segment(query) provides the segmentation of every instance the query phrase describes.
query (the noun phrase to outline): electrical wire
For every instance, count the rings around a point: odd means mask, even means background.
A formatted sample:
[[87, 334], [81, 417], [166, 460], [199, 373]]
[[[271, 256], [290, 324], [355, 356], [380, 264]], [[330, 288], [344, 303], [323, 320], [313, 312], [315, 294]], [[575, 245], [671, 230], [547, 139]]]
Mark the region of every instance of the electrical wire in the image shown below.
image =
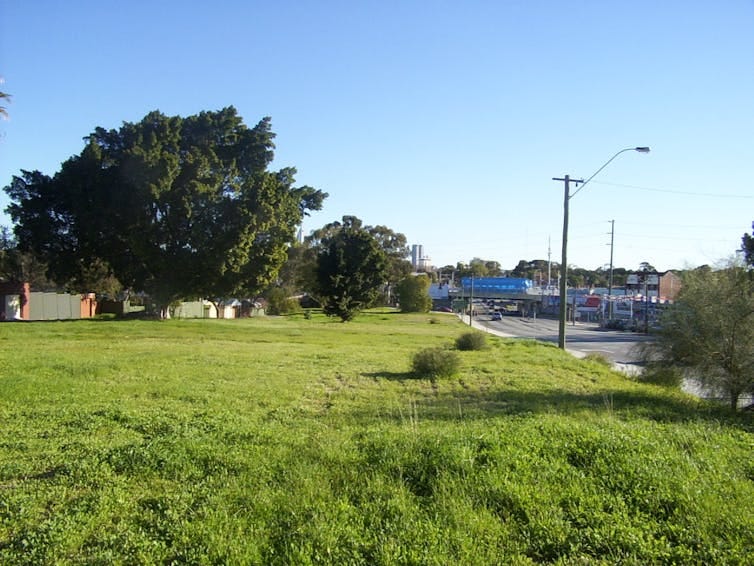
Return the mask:
[[674, 189], [667, 189], [647, 187], [626, 184], [614, 183], [603, 181], [593, 181], [594, 183], [604, 185], [634, 189], [654, 192], [658, 192], [691, 196], [719, 198], [748, 199], [754, 199], [754, 195], [742, 195], [728, 194], [706, 193], [685, 191]]

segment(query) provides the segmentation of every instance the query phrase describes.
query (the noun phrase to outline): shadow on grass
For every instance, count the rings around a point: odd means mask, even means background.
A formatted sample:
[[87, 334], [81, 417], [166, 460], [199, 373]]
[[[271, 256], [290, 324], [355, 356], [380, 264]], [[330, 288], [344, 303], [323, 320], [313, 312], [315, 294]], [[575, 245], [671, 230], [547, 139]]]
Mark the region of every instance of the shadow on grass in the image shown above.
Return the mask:
[[[645, 419], [668, 423], [703, 421], [712, 421], [754, 432], [754, 414], [750, 411], [731, 412], [726, 406], [688, 396], [646, 392], [606, 391], [583, 393], [564, 391], [527, 392], [515, 390], [473, 391], [442, 391], [442, 385], [431, 395], [417, 402], [421, 417], [427, 420], [452, 421], [541, 414], [571, 416], [583, 415], [589, 413], [596, 415], [612, 415], [621, 419]], [[378, 372], [364, 375], [376, 379], [403, 380], [414, 380], [419, 379], [409, 372]], [[364, 417], [370, 418], [365, 412]]]
[[362, 373], [363, 377], [371, 378], [376, 381], [382, 379], [392, 381], [415, 380], [427, 379], [418, 376], [410, 371], [404, 372], [393, 372], [383, 371], [381, 372]]
[[385, 308], [384, 310], [378, 309], [372, 309], [359, 312], [354, 320], [364, 323], [370, 323], [376, 320], [388, 321], [395, 321], [395, 319], [402, 317], [409, 317], [410, 315], [416, 313], [405, 313], [395, 309]]

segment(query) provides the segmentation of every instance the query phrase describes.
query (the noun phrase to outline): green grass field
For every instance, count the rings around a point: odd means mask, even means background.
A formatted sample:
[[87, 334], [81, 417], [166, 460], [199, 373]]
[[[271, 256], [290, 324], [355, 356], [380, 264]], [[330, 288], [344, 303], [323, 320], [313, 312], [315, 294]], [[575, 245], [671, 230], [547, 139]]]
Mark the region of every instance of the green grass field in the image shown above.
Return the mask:
[[450, 315], [400, 315], [374, 310], [345, 325], [318, 315], [246, 320], [132, 321], [84, 321], [0, 324], [0, 564], [752, 564], [754, 560], [754, 428], [751, 413], [736, 414], [677, 392], [633, 382], [595, 362], [580, 361], [548, 345], [489, 337], [486, 350], [463, 352], [459, 376], [433, 382], [411, 375], [411, 354], [424, 347], [451, 345], [467, 328]]

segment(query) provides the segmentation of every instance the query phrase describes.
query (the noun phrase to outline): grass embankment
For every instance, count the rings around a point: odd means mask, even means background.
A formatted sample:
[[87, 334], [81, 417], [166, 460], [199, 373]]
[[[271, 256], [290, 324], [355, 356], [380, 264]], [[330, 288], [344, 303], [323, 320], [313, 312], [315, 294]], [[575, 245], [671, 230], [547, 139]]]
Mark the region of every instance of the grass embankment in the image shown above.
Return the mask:
[[420, 348], [448, 344], [467, 329], [453, 317], [375, 313], [345, 325], [316, 316], [232, 321], [87, 321], [0, 325], [0, 564], [87, 563], [296, 564], [434, 564], [621, 563], [746, 564], [754, 552], [754, 465], [751, 415], [734, 415], [685, 395], [633, 382], [595, 363], [576, 360], [553, 347], [530, 342], [490, 338], [488, 350], [463, 352], [459, 377], [433, 383], [408, 374], [411, 355]]

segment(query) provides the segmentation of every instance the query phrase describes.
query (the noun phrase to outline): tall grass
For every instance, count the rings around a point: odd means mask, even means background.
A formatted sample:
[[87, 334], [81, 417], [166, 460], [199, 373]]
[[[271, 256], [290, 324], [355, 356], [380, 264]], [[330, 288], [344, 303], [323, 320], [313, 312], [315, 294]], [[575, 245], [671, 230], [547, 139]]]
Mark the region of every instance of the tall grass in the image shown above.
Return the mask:
[[374, 564], [609, 563], [746, 564], [754, 549], [754, 519], [747, 511], [754, 495], [752, 415], [736, 414], [665, 388], [632, 382], [600, 365], [573, 359], [556, 348], [528, 342], [490, 338], [486, 350], [462, 352], [459, 375], [441, 382], [414, 378], [410, 356], [421, 348], [447, 346], [463, 327], [453, 317], [439, 317], [430, 325], [425, 316], [375, 311], [344, 325], [317, 315], [233, 321], [88, 321], [0, 325], [0, 564], [87, 563]]

